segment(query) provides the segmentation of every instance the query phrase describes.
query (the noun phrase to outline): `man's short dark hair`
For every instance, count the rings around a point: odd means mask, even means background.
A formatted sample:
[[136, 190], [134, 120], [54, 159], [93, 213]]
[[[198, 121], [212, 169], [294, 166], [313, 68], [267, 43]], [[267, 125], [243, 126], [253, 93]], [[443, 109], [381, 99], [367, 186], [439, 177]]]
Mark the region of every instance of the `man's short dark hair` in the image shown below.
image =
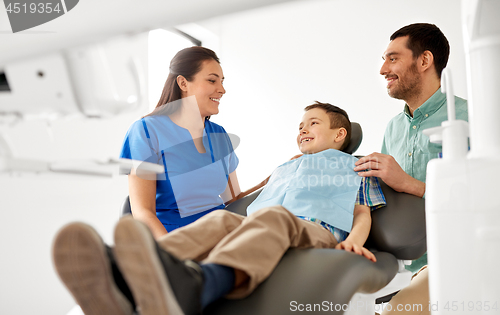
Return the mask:
[[315, 100], [315, 103], [304, 108], [306, 112], [312, 109], [319, 108], [323, 109], [329, 117], [330, 121], [330, 128], [333, 129], [342, 127], [346, 129], [347, 134], [341, 147], [340, 151], [344, 150], [348, 145], [350, 141], [351, 135], [351, 123], [349, 119], [348, 114], [342, 109], [334, 105], [327, 103], [322, 103]]
[[391, 41], [399, 37], [404, 37], [408, 35], [407, 48], [411, 50], [414, 58], [418, 58], [424, 51], [429, 51], [433, 54], [435, 67], [438, 77], [441, 78], [441, 73], [447, 64], [450, 52], [450, 48], [448, 40], [438, 27], [434, 24], [422, 23], [415, 23], [403, 27], [390, 36]]

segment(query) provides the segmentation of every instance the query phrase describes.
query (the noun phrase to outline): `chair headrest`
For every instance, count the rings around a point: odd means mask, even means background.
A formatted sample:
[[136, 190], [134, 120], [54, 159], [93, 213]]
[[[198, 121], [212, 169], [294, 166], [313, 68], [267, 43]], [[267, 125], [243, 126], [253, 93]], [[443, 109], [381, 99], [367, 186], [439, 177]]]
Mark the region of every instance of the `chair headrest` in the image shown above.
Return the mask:
[[362, 129], [359, 123], [353, 122], [351, 122], [351, 138], [348, 146], [342, 151], [349, 154], [353, 154], [359, 147], [362, 141], [363, 136]]

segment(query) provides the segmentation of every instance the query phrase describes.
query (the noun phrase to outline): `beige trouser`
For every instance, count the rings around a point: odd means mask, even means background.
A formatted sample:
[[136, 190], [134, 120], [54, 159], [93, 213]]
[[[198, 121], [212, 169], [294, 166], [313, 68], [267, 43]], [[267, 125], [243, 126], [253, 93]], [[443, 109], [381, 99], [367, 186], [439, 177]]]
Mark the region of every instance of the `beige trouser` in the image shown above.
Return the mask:
[[429, 307], [430, 295], [429, 297], [428, 274], [427, 266], [425, 266], [414, 275], [409, 286], [403, 289], [396, 294], [386, 306], [382, 315], [395, 314], [403, 314], [426, 315], [430, 314]]
[[246, 217], [224, 210], [216, 210], [188, 225], [178, 229], [158, 239], [159, 246], [181, 259], [191, 259], [205, 263], [213, 263], [228, 266], [246, 273], [250, 277], [248, 281], [234, 289], [227, 297], [234, 298], [241, 298], [248, 295], [263, 281], [268, 277], [277, 265], [284, 254], [290, 248], [334, 248], [337, 242], [332, 233], [318, 224], [300, 219], [281, 206], [275, 206], [262, 209]]

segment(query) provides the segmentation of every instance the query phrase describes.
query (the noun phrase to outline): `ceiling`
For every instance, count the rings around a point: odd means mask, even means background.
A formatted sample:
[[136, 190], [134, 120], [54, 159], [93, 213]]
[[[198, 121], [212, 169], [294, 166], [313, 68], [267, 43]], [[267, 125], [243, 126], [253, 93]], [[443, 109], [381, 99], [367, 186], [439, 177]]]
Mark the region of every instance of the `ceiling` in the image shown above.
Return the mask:
[[0, 68], [11, 62], [76, 46], [104, 40], [119, 35], [141, 33], [152, 29], [171, 26], [203, 20], [235, 12], [291, 1], [292, 0], [191, 0], [93, 0], [82, 0], [72, 9], [65, 14], [49, 22], [21, 32], [13, 33], [6, 10], [0, 10]]

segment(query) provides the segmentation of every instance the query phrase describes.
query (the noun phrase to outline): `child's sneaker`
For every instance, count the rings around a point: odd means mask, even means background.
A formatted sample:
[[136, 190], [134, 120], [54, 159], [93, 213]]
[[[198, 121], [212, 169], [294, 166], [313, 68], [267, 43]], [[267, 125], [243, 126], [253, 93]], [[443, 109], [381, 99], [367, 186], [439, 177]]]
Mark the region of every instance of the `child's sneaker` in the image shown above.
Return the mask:
[[117, 263], [132, 292], [137, 304], [137, 308], [141, 315], [178, 315], [182, 314], [191, 315], [201, 313], [201, 294], [203, 278], [201, 268], [193, 261], [182, 261], [165, 251], [159, 248], [148, 227], [144, 224], [128, 216], [120, 220], [115, 230], [115, 246], [114, 251]]

